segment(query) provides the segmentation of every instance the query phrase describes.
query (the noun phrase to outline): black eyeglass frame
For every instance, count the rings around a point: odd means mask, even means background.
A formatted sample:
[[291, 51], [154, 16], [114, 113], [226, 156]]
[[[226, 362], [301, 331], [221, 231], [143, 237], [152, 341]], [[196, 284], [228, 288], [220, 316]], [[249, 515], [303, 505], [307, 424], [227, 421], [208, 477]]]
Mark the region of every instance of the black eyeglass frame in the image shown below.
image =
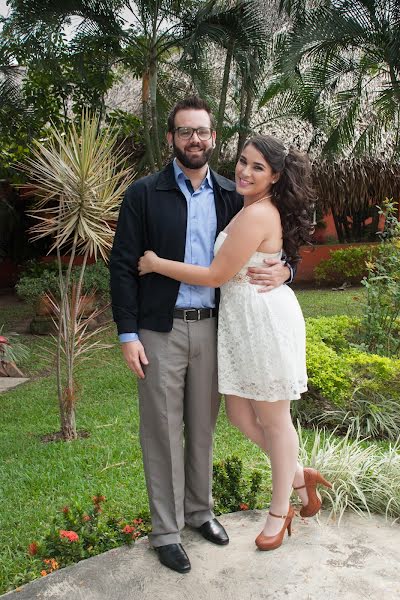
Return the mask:
[[[192, 127], [177, 127], [173, 129], [172, 133], [178, 133], [179, 138], [182, 139], [187, 139], [187, 140], [191, 139], [194, 133], [196, 133], [198, 137], [201, 141], [207, 141], [212, 138], [212, 133], [213, 135], [214, 130], [213, 128], [203, 127], [194, 128]], [[210, 133], [209, 137], [204, 139], [200, 138], [198, 131], [202, 129], [207, 129], [211, 132]], [[191, 130], [191, 134], [190, 136], [186, 138], [182, 138], [179, 132], [180, 129]]]

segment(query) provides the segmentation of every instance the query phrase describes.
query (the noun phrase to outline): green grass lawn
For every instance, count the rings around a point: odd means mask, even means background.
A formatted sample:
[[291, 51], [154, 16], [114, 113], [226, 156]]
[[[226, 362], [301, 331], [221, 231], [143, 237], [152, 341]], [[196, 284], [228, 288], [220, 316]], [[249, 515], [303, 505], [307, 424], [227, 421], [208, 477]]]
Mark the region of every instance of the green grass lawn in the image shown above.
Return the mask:
[[[98, 354], [94, 362], [80, 369], [78, 378], [80, 400], [77, 406], [77, 428], [89, 431], [91, 436], [72, 443], [53, 442], [44, 444], [39, 436], [59, 430], [58, 411], [54, 375], [37, 376], [54, 370], [46, 364], [43, 346], [49, 346], [49, 339], [22, 335], [31, 350], [30, 358], [22, 367], [34, 380], [0, 396], [2, 423], [0, 434], [0, 454], [2, 466], [0, 473], [1, 506], [0, 517], [0, 593], [12, 588], [20, 582], [29, 566], [27, 544], [41, 538], [49, 521], [61, 507], [75, 501], [83, 505], [89, 504], [93, 495], [104, 494], [111, 510], [119, 515], [132, 518], [147, 506], [147, 502], [139, 441], [136, 384], [134, 377], [123, 363], [118, 343], [111, 349]], [[306, 316], [337, 314], [359, 314], [362, 289], [341, 292], [319, 291], [296, 291]], [[229, 425], [222, 408], [218, 421], [215, 443], [215, 460], [235, 454], [242, 458], [246, 468], [257, 467], [266, 471], [266, 462], [261, 452]], [[29, 308], [22, 304], [1, 313], [1, 318], [7, 317], [5, 332], [21, 317], [29, 314]]]
[[342, 291], [334, 291], [326, 289], [320, 290], [294, 290], [303, 311], [305, 317], [341, 315], [358, 316], [362, 316], [362, 303], [365, 297], [365, 289], [361, 286]]

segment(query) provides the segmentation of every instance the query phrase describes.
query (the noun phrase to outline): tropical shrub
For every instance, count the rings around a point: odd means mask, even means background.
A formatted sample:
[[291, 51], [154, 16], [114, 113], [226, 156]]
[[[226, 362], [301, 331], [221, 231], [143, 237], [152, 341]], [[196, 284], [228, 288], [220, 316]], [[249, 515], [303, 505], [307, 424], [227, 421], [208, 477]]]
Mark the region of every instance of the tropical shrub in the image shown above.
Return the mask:
[[368, 263], [368, 276], [363, 281], [367, 293], [365, 309], [361, 329], [361, 339], [368, 351], [389, 356], [400, 356], [400, 223], [397, 218], [397, 203], [386, 200], [380, 214], [385, 215], [385, 224], [384, 231], [380, 234], [381, 240], [377, 254]]
[[307, 368], [309, 379], [309, 383], [316, 392], [320, 395], [336, 404], [342, 405], [351, 392], [351, 381], [349, 377], [344, 350], [350, 347], [346, 334], [350, 337], [358, 325], [358, 321], [345, 316], [330, 317], [313, 318], [307, 319]]
[[370, 262], [377, 253], [379, 248], [377, 245], [364, 245], [330, 251], [329, 258], [322, 260], [316, 267], [314, 271], [315, 279], [317, 283], [341, 284], [345, 281], [351, 283], [359, 284], [368, 273], [367, 263]]
[[[16, 290], [19, 297], [31, 303], [35, 303], [41, 296], [47, 293], [55, 297], [59, 297], [59, 277], [58, 266], [56, 262], [45, 262], [29, 261], [21, 275], [16, 285]], [[89, 293], [96, 292], [96, 295], [103, 301], [108, 302], [109, 298], [109, 270], [106, 264], [99, 259], [97, 262], [89, 265], [85, 268], [82, 284], [82, 293]], [[73, 267], [71, 272], [72, 280], [77, 284], [79, 280], [80, 272], [80, 267]], [[65, 274], [67, 266], [63, 265], [63, 273]]]
[[[123, 194], [133, 178], [132, 172], [124, 167], [125, 159], [121, 150], [116, 145], [116, 136], [111, 136], [107, 130], [100, 131], [100, 119], [83, 112], [80, 124], [72, 124], [65, 132], [52, 125], [45, 141], [34, 141], [31, 158], [22, 167], [35, 187], [35, 203], [30, 213], [38, 222], [30, 229], [34, 239], [50, 238], [52, 243], [50, 251], [56, 251], [59, 270], [59, 299], [48, 296], [57, 329], [56, 364], [57, 390], [62, 438], [66, 441], [77, 439], [75, 407], [78, 395], [78, 388], [76, 380], [76, 363], [96, 351], [109, 346], [97, 340], [93, 342], [93, 332], [89, 330], [89, 325], [95, 325], [98, 334], [105, 328], [94, 324], [103, 310], [94, 310], [88, 315], [84, 315], [85, 303], [82, 297], [82, 286], [87, 263], [100, 257], [107, 262], [114, 235], [112, 223], [116, 221]], [[82, 256], [77, 282], [72, 275], [72, 268], [77, 254]], [[68, 251], [68, 268], [63, 273], [61, 254]]]
[[299, 401], [294, 402], [292, 406], [293, 416], [305, 425], [316, 423], [332, 428], [336, 428], [342, 433], [350, 428], [350, 433], [380, 438], [396, 439], [400, 430], [400, 405], [396, 400], [400, 395], [400, 359], [371, 354], [362, 346], [357, 346], [356, 341], [359, 334], [360, 320], [343, 316], [307, 319], [307, 367], [309, 378], [309, 392]]
[[0, 368], [7, 363], [17, 364], [28, 357], [29, 353], [27, 346], [20, 342], [18, 334], [7, 334], [7, 337], [3, 336], [3, 331], [4, 327], [2, 324], [0, 327]]
[[310, 465], [322, 471], [327, 479], [333, 483], [333, 489], [324, 488], [320, 490], [324, 508], [330, 511], [329, 518], [336, 518], [339, 522], [346, 509], [359, 513], [375, 513], [384, 515], [389, 518], [400, 519], [400, 449], [398, 441], [384, 450], [376, 444], [370, 442], [366, 444], [364, 440], [357, 435], [353, 440], [348, 433], [340, 439], [333, 434], [318, 430], [313, 433], [312, 446], [310, 450], [310, 434], [303, 431], [299, 426], [299, 434], [300, 448], [299, 457], [302, 464]]
[[254, 509], [257, 504], [257, 500], [261, 484], [261, 472], [257, 470], [253, 470], [248, 479], [243, 476], [243, 461], [238, 457], [233, 455], [222, 461], [213, 464], [213, 488], [214, 510], [217, 515], [242, 510]]
[[63, 507], [59, 513], [50, 524], [42, 539], [38, 542], [34, 541], [28, 546], [28, 552], [32, 559], [32, 567], [33, 574], [44, 576], [55, 570], [125, 544], [134, 543], [138, 538], [147, 534], [151, 528], [149, 515], [144, 513], [131, 520], [111, 514], [102, 508], [106, 498], [100, 494], [93, 497], [91, 506], [84, 508], [78, 504]]
[[400, 411], [399, 400], [380, 393], [369, 390], [365, 391], [356, 389], [349, 401], [345, 406], [336, 408], [332, 410], [323, 410], [321, 414], [315, 416], [313, 421], [320, 425], [335, 429], [336, 432], [344, 434], [347, 432], [352, 437], [361, 436], [365, 438], [389, 439], [394, 441], [398, 439], [400, 430]]

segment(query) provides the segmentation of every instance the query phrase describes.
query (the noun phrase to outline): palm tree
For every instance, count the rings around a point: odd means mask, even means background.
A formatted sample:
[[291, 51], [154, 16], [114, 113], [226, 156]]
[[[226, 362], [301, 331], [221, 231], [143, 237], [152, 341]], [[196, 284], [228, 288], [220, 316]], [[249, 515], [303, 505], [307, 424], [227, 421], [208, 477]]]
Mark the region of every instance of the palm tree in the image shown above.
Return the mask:
[[[223, 131], [226, 118], [226, 109], [228, 93], [233, 65], [238, 68], [242, 82], [248, 84], [247, 90], [250, 97], [256, 85], [257, 76], [263, 66], [266, 54], [267, 36], [260, 10], [260, 2], [256, 0], [232, 0], [216, 2], [208, 1], [186, 24], [187, 33], [182, 60], [186, 64], [190, 56], [192, 68], [190, 72], [193, 78], [197, 77], [204, 71], [208, 75], [205, 65], [210, 61], [210, 45], [216, 47], [218, 51], [222, 50], [225, 56], [217, 106], [216, 130], [217, 134], [216, 147], [213, 153], [212, 166], [217, 169], [223, 140]], [[247, 119], [246, 116], [246, 99], [243, 98], [243, 115], [249, 124], [251, 109], [251, 101], [249, 96], [247, 104]], [[234, 133], [239, 128], [231, 128]]]
[[269, 105], [272, 117], [297, 116], [308, 120], [313, 124], [316, 138], [324, 137], [323, 150], [324, 155], [333, 155], [349, 149], [356, 154], [374, 151], [382, 139], [383, 132], [391, 132], [393, 139], [393, 154], [399, 154], [400, 147], [400, 6], [397, 0], [321, 0], [311, 3], [306, 0], [281, 0], [280, 7], [291, 19], [289, 28], [277, 37], [275, 45], [275, 78], [266, 89], [261, 105]]
[[[183, 68], [190, 56], [192, 74], [200, 71], [200, 59], [205, 57], [209, 43], [223, 49], [226, 55], [222, 82], [219, 93], [217, 124], [218, 140], [214, 155], [218, 161], [222, 138], [221, 134], [224, 122], [230, 72], [233, 64], [243, 65], [251, 60], [251, 51], [261, 57], [265, 47], [265, 32], [261, 17], [259, 0], [159, 0], [86, 0], [10, 0], [13, 16], [18, 15], [19, 29], [32, 32], [39, 22], [48, 22], [52, 28], [61, 28], [73, 14], [82, 17], [83, 21], [79, 26], [80, 36], [89, 35], [94, 39], [96, 35], [113, 37], [119, 45], [119, 51], [115, 53], [115, 60], [120, 62], [142, 81], [142, 112], [147, 159], [152, 171], [162, 166], [159, 128], [160, 120], [159, 84], [160, 68], [166, 63], [170, 66]], [[132, 24], [128, 28], [122, 18], [122, 8]], [[183, 52], [185, 57], [182, 61], [177, 61], [175, 57]]]
[[[55, 298], [49, 297], [53, 308], [58, 331], [57, 342], [57, 385], [62, 437], [66, 440], [77, 439], [75, 412], [77, 394], [75, 378], [75, 361], [96, 348], [105, 347], [97, 341], [92, 341], [93, 332], [88, 332], [88, 325], [100, 312], [94, 311], [87, 319], [83, 318], [82, 282], [87, 262], [90, 257], [107, 260], [112, 243], [114, 232], [112, 224], [116, 221], [122, 194], [131, 181], [131, 174], [122, 167], [123, 157], [115, 147], [116, 138], [106, 132], [99, 133], [99, 117], [89, 118], [88, 114], [83, 113], [79, 129], [73, 124], [65, 132], [54, 127], [49, 130], [47, 142], [35, 141], [31, 156], [25, 164], [20, 165], [34, 185], [37, 201], [31, 213], [39, 222], [31, 229], [34, 240], [50, 236], [53, 242], [49, 252], [56, 249], [59, 269], [60, 302]], [[72, 268], [77, 253], [83, 256], [78, 283], [73, 283]], [[66, 273], [62, 271], [61, 254], [62, 250], [69, 252], [69, 261]]]
[[[162, 161], [158, 128], [157, 101], [157, 83], [160, 64], [166, 61], [182, 44], [182, 19], [201, 3], [197, 0], [57, 0], [50, 2], [46, 0], [11, 0], [10, 5], [12, 10], [10, 18], [14, 20], [21, 31], [34, 32], [39, 23], [47, 23], [51, 29], [61, 29], [74, 16], [80, 16], [82, 20], [78, 27], [78, 35], [83, 43], [86, 36], [103, 40], [105, 35], [110, 40], [114, 39], [114, 63], [120, 62], [142, 81], [142, 112], [146, 150], [149, 165], [152, 171], [162, 167]], [[125, 15], [129, 13], [129, 27], [122, 17], [123, 9]]]

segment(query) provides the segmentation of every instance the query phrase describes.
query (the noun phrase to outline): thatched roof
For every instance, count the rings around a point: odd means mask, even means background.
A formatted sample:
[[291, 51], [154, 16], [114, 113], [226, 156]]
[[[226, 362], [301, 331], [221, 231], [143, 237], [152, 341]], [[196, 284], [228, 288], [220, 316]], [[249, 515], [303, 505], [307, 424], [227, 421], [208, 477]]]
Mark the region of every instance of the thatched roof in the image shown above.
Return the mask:
[[313, 178], [320, 208], [326, 213], [333, 209], [338, 212], [350, 211], [355, 212], [364, 209], [368, 206], [381, 204], [385, 198], [400, 201], [400, 162], [388, 162], [376, 158], [364, 157], [362, 158], [350, 158], [331, 162], [317, 160], [313, 162]]

